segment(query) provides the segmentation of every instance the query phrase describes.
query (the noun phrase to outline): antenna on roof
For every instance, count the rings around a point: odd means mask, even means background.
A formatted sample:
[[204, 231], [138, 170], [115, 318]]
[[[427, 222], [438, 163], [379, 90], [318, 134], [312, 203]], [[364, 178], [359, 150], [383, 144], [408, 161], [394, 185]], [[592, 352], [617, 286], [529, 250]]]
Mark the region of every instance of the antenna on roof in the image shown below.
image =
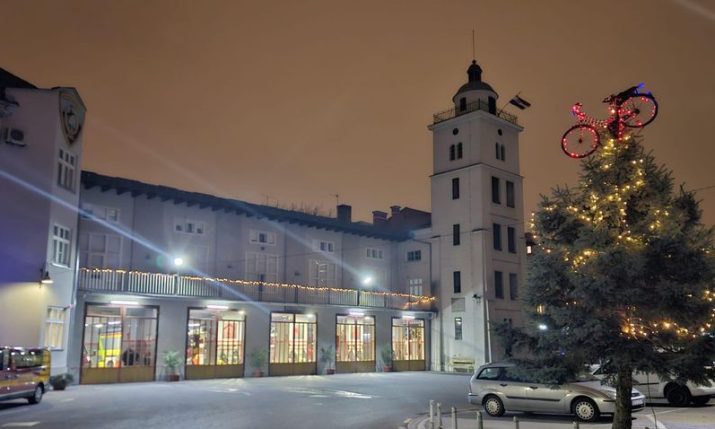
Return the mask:
[[336, 206], [340, 204], [340, 202], [339, 197], [340, 197], [339, 193], [335, 193], [337, 194], [332, 194], [330, 195], [336, 198]]

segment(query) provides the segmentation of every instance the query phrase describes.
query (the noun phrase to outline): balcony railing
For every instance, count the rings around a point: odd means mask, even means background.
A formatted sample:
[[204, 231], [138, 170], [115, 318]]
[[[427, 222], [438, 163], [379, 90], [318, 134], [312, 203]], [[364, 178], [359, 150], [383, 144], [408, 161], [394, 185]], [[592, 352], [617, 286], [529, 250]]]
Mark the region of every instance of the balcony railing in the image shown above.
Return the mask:
[[514, 115], [501, 110], [494, 112], [490, 111], [488, 103], [478, 99], [477, 101], [467, 104], [464, 109], [459, 109], [453, 108], [436, 113], [433, 116], [433, 124], [435, 124], [469, 113], [479, 110], [494, 114], [500, 118], [516, 125], [518, 125], [518, 118]]
[[426, 296], [396, 293], [314, 286], [229, 279], [220, 279], [182, 275], [107, 269], [97, 269], [81, 268], [79, 271], [78, 286], [81, 290], [156, 296], [215, 298], [238, 301], [257, 301], [287, 304], [295, 303], [300, 304], [331, 305], [381, 308], [403, 310], [433, 310], [435, 298]]

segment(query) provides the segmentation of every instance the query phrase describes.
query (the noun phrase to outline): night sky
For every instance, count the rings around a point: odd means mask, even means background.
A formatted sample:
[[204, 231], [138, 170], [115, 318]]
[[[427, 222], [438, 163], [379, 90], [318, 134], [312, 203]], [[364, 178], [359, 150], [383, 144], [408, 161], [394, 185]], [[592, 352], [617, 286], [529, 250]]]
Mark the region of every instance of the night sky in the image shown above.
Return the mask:
[[[673, 170], [676, 184], [684, 182], [692, 189], [715, 186], [715, 2], [702, 0], [576, 1], [254, 1], [1, 1], [3, 42], [0, 46], [0, 66], [41, 87], [76, 86], [88, 107], [83, 169], [260, 203], [304, 204], [334, 211], [336, 192], [342, 202], [353, 205], [354, 218], [368, 220], [372, 211], [399, 205], [430, 210], [431, 134], [426, 128], [435, 112], [451, 107], [451, 98], [466, 78], [466, 69], [472, 58], [471, 30], [476, 27], [476, 59], [484, 70], [483, 78], [500, 93], [500, 106], [519, 91], [534, 107], [518, 114], [525, 131], [521, 134], [521, 161], [527, 213], [535, 208], [539, 193], [548, 193], [552, 186], [577, 183], [578, 162], [565, 157], [558, 146], [562, 133], [574, 123], [568, 109], [575, 101], [582, 101], [588, 114], [606, 116], [602, 97], [643, 81], [660, 102], [659, 118], [644, 130], [645, 146], [653, 151], [657, 160]], [[715, 225], [715, 187], [700, 192], [706, 225]]]

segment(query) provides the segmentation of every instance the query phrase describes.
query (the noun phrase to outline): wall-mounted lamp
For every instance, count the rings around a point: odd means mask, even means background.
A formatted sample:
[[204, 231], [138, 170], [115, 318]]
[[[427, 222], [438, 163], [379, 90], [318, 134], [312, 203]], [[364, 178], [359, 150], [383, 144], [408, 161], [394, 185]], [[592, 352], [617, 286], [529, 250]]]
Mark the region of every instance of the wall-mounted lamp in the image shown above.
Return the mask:
[[482, 298], [483, 297], [475, 293], [472, 297], [478, 305], [481, 302]]
[[46, 285], [53, 284], [54, 282], [51, 278], [48, 271], [44, 269], [41, 269], [41, 278], [40, 283]]

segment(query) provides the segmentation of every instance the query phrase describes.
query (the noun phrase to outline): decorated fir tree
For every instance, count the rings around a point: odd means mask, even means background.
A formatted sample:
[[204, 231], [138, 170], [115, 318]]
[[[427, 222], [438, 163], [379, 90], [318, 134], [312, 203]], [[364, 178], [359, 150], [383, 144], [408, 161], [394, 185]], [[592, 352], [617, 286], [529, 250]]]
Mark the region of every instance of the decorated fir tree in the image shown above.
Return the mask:
[[644, 371], [681, 382], [690, 381], [706, 384], [715, 374], [712, 368], [715, 352], [713, 312], [715, 293], [712, 230], [700, 224], [701, 212], [695, 196], [682, 188], [674, 189], [671, 173], [657, 163], [634, 138], [625, 137], [621, 140], [607, 140], [592, 157], [583, 161], [579, 187], [555, 189], [550, 197], [543, 197], [531, 223], [538, 245], [529, 261], [527, 282], [524, 299], [530, 321], [525, 328], [514, 330], [502, 325], [496, 331], [510, 342], [515, 356], [529, 356], [521, 360], [522, 366], [543, 382], [566, 379], [591, 364], [608, 362], [609, 381], [617, 388], [617, 405], [612, 428], [631, 428], [631, 403], [632, 371]]

